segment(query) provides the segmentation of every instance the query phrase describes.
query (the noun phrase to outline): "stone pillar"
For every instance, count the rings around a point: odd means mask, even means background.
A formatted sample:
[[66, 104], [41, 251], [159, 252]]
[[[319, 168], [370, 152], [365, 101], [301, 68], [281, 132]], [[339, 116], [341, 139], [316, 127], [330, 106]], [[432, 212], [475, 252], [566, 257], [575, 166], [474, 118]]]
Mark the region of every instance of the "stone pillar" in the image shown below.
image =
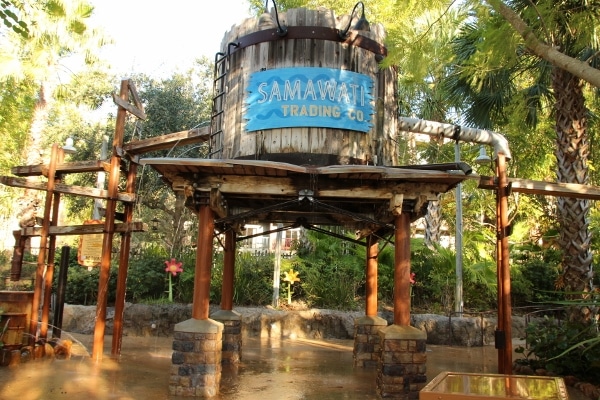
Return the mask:
[[175, 325], [173, 347], [171, 372], [169, 383], [169, 392], [171, 396], [194, 397], [210, 398], [218, 395], [221, 377], [222, 336], [224, 328], [222, 323], [209, 319], [199, 320], [193, 318]]
[[224, 329], [222, 337], [222, 364], [236, 364], [240, 362], [241, 358], [242, 343], [241, 326], [241, 315], [235, 311], [229, 310], [219, 310], [211, 315], [212, 319], [222, 323], [224, 325]]
[[411, 326], [391, 325], [379, 331], [381, 350], [380, 360], [377, 372], [377, 392], [380, 397], [404, 400], [419, 400], [419, 392], [426, 384], [426, 342], [427, 336], [425, 332]]
[[387, 321], [381, 317], [375, 316], [363, 316], [354, 320], [354, 345], [353, 352], [354, 366], [363, 367], [377, 367], [379, 362], [381, 351], [379, 331], [383, 328], [387, 326]]

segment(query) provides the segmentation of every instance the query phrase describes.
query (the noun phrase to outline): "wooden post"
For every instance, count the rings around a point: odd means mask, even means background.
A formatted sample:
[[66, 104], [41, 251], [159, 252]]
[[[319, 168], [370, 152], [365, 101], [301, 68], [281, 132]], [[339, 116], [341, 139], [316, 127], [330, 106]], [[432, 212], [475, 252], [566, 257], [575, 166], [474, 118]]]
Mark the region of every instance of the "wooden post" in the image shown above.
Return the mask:
[[376, 316], [378, 307], [377, 296], [378, 286], [377, 288], [378, 270], [378, 244], [377, 239], [373, 234], [366, 237], [366, 302], [365, 306], [366, 316]]
[[198, 213], [199, 219], [199, 227], [195, 269], [194, 288], [192, 312], [192, 319], [205, 320], [209, 318], [210, 293], [210, 286], [213, 249], [214, 216], [210, 206], [206, 205], [201, 205]]
[[[40, 332], [40, 337], [45, 340], [47, 337], [52, 288], [53, 275], [55, 267], [56, 239], [56, 235], [49, 235], [47, 262], [47, 266], [45, 275], [44, 290], [42, 313]], [[53, 193], [52, 210], [52, 216], [48, 226], [57, 226], [58, 222], [60, 206], [60, 201], [61, 193]], [[64, 153], [62, 149], [58, 148], [57, 149], [56, 163], [58, 164], [63, 162], [64, 158]], [[60, 182], [61, 178], [59, 177], [49, 175], [47, 179], [53, 179], [55, 184]]]
[[507, 229], [509, 225], [508, 220], [508, 182], [506, 174], [506, 159], [504, 154], [498, 152], [497, 159], [497, 175], [498, 179], [497, 196], [498, 225], [497, 226], [497, 258], [499, 303], [498, 306], [499, 310], [498, 317], [500, 330], [501, 328], [503, 342], [500, 347], [499, 352], [499, 372], [508, 375], [512, 374], [512, 317], [511, 294], [509, 251], [508, 234]]
[[22, 235], [20, 230], [12, 231], [15, 238], [15, 247], [14, 247], [11, 265], [10, 280], [13, 281], [18, 281], [21, 277], [23, 257], [25, 246], [27, 240], [26, 236]]
[[37, 334], [40, 304], [44, 282], [44, 270], [46, 265], [48, 241], [49, 234], [50, 216], [54, 192], [56, 168], [58, 153], [58, 144], [53, 144], [51, 151], [51, 155], [48, 170], [47, 190], [46, 194], [41, 234], [40, 241], [40, 245], [37, 263], [34, 292], [32, 302], [30, 330], [30, 336], [29, 343], [33, 346], [37, 338]]
[[497, 239], [496, 246], [496, 255], [497, 269], [496, 273], [497, 279], [497, 311], [498, 315], [497, 320], [497, 327], [495, 333], [495, 348], [497, 349], [498, 367], [499, 374], [504, 370], [504, 361], [505, 357], [504, 352], [504, 339], [503, 334], [505, 333], [504, 326], [504, 312], [502, 304], [503, 292], [502, 287], [503, 281], [502, 264], [502, 256], [500, 234], [501, 219], [500, 200], [500, 194], [498, 178], [498, 169], [496, 165], [496, 186], [495, 190], [496, 198], [496, 235]]
[[[119, 104], [117, 115], [108, 183], [108, 198], [106, 204], [106, 209], [99, 280], [93, 344], [92, 353], [92, 358], [96, 361], [102, 360], [104, 343], [104, 337], [106, 321], [106, 312], [111, 259], [112, 241], [113, 241], [116, 203], [120, 173], [121, 156], [119, 155], [123, 142], [125, 123], [127, 115], [127, 110]], [[128, 80], [122, 80], [119, 95], [121, 100], [126, 101], [128, 97], [128, 91], [129, 85]]]
[[[121, 353], [123, 328], [123, 323], [125, 304], [126, 285], [127, 281], [130, 247], [131, 231], [127, 230], [121, 234], [121, 241], [115, 303], [115, 313], [113, 323], [113, 331], [111, 353], [112, 356], [119, 356]], [[137, 172], [137, 164], [130, 162], [127, 179], [126, 190], [127, 193], [135, 193], [135, 180]], [[134, 203], [125, 203], [124, 210], [124, 223], [131, 223], [133, 220], [133, 211]]]
[[223, 277], [221, 301], [221, 310], [232, 311], [233, 305], [234, 281], [235, 261], [236, 239], [236, 232], [232, 229], [225, 232], [224, 264]]
[[395, 258], [394, 281], [394, 324], [401, 326], [410, 326], [410, 230], [410, 217], [408, 213], [401, 213], [395, 216]]

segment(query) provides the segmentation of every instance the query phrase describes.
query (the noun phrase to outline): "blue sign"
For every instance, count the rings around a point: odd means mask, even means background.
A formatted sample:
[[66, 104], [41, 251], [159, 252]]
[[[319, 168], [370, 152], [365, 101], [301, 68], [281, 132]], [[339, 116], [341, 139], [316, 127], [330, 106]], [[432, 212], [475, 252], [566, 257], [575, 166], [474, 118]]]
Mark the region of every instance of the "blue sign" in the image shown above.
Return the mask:
[[374, 112], [372, 90], [374, 81], [368, 76], [350, 71], [329, 68], [302, 67], [268, 70], [252, 73], [247, 89], [246, 110], [244, 117], [247, 121], [246, 131], [291, 127], [325, 127], [368, 132], [372, 126], [371, 120]]

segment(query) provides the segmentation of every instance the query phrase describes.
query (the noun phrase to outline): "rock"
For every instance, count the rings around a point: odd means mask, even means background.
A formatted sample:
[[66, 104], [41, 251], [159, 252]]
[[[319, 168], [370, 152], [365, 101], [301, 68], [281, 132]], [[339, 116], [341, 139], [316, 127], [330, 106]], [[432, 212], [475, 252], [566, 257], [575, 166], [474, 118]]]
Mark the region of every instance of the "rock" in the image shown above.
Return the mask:
[[[327, 338], [350, 339], [354, 337], [354, 320], [365, 315], [363, 311], [344, 311], [320, 309], [290, 310], [281, 310], [270, 307], [236, 307], [233, 309], [241, 315], [242, 323], [242, 334], [249, 337], [280, 338], [294, 337], [301, 338]], [[433, 314], [412, 314], [410, 323], [417, 328], [427, 332], [427, 344], [466, 346], [479, 346], [493, 344], [496, 319], [479, 316], [452, 317]], [[123, 336], [172, 336], [175, 324], [190, 319], [192, 314], [192, 304], [176, 304], [148, 305], [127, 303], [124, 310], [123, 327]], [[65, 304], [63, 315], [63, 331], [87, 334], [93, 334], [94, 328], [96, 306], [69, 305]], [[524, 318], [513, 317], [513, 338], [524, 335]], [[114, 314], [114, 308], [108, 307], [105, 334], [112, 334]], [[380, 313], [381, 317], [387, 320], [390, 325], [393, 321], [393, 312], [385, 311]], [[210, 305], [210, 316], [221, 308], [217, 305]]]

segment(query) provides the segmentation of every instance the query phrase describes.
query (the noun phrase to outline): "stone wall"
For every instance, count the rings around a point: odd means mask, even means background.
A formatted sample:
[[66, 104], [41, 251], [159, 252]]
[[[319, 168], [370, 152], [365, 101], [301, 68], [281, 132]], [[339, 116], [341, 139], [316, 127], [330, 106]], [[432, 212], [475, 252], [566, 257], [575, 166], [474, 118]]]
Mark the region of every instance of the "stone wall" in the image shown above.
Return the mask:
[[[349, 312], [333, 310], [314, 309], [299, 311], [285, 311], [264, 307], [233, 307], [242, 317], [242, 337], [283, 338], [301, 338], [318, 339], [327, 338], [354, 339], [354, 320], [365, 315], [362, 311]], [[467, 346], [479, 346], [493, 344], [496, 318], [482, 316], [458, 318], [432, 314], [416, 314], [411, 316], [411, 325], [427, 333], [427, 344]], [[125, 309], [123, 334], [127, 336], [161, 336], [168, 337], [173, 335], [175, 324], [191, 318], [191, 305], [180, 304], [160, 305], [127, 304]], [[63, 314], [63, 331], [87, 334], [93, 334], [96, 306], [66, 305]], [[513, 317], [513, 338], [524, 337], [525, 322], [523, 317]], [[107, 310], [107, 321], [106, 334], [112, 334], [114, 311], [110, 306]], [[389, 312], [384, 312], [379, 315], [391, 324], [394, 316]], [[219, 310], [219, 306], [211, 306], [211, 314]]]

